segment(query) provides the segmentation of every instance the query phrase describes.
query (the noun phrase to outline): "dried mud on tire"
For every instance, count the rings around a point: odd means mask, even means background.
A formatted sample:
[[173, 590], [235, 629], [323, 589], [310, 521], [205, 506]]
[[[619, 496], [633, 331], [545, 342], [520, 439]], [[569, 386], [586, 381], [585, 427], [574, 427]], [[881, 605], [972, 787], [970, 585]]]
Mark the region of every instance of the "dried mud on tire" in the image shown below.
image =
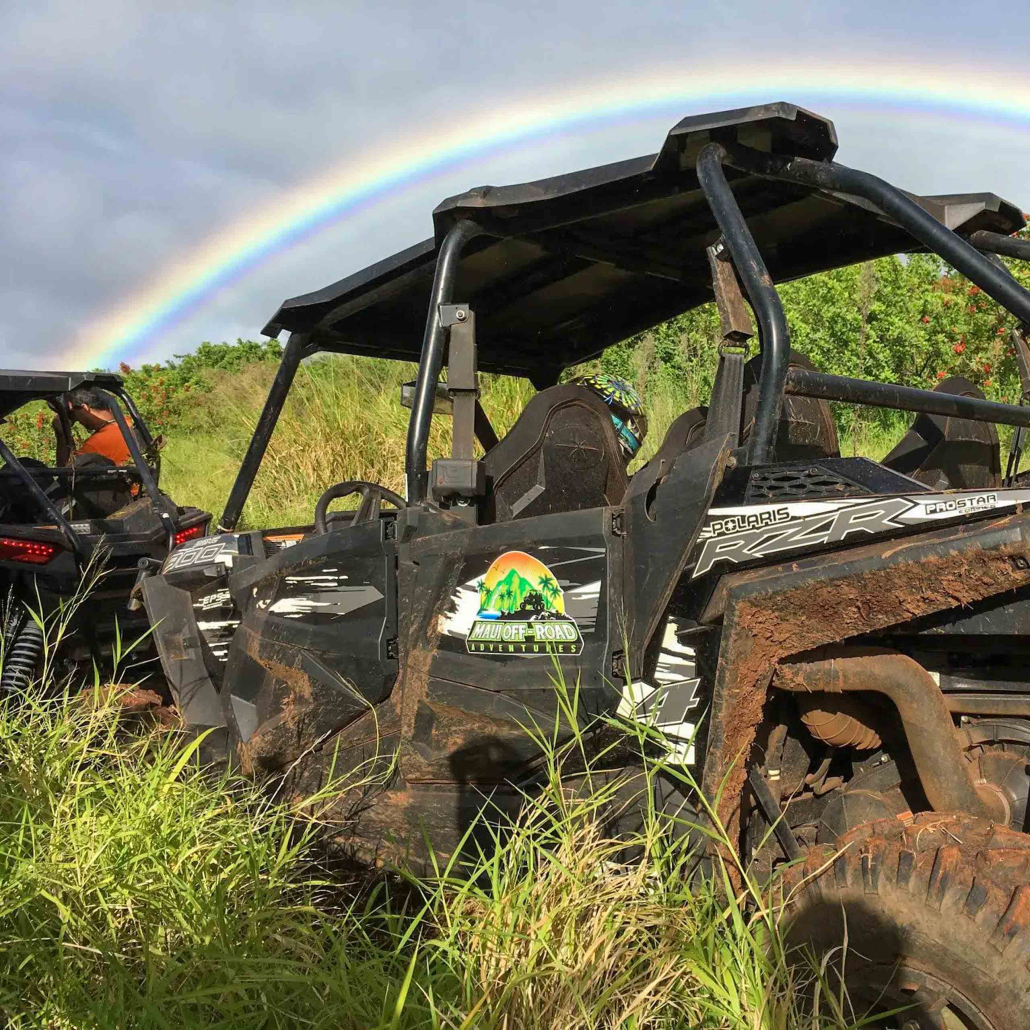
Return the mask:
[[926, 813], [906, 822], [896, 819], [868, 823], [841, 837], [834, 846], [808, 849], [803, 862], [784, 873], [784, 920], [788, 947], [812, 949], [821, 961], [829, 956], [829, 969], [843, 970], [855, 1015], [912, 1006], [886, 1024], [927, 1028], [966, 1026], [980, 1030], [1013, 1030], [1030, 1024], [1030, 836], [970, 816]]

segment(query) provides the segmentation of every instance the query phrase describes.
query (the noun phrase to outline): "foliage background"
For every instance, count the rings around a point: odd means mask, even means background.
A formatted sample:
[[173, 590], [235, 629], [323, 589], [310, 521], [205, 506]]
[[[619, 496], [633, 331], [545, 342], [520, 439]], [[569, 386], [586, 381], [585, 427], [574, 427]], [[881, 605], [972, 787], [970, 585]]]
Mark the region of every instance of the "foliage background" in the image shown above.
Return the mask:
[[[783, 285], [780, 290], [790, 330], [792, 348], [802, 352], [823, 372], [929, 389], [950, 375], [962, 375], [977, 385], [990, 399], [1017, 402], [1022, 394], [1009, 334], [1016, 320], [980, 289], [942, 263], [935, 255], [922, 254], [903, 257], [895, 256], [831, 271]], [[600, 363], [605, 370], [636, 377], [646, 392], [679, 391], [693, 403], [709, 396], [717, 362], [718, 321], [714, 306], [705, 304], [607, 350]], [[884, 409], [857, 410], [838, 405], [835, 414], [840, 430], [853, 429], [857, 420], [896, 430], [907, 427], [909, 416]], [[1010, 262], [1010, 271], [1024, 287], [1030, 288], [1030, 268], [1026, 263]]]

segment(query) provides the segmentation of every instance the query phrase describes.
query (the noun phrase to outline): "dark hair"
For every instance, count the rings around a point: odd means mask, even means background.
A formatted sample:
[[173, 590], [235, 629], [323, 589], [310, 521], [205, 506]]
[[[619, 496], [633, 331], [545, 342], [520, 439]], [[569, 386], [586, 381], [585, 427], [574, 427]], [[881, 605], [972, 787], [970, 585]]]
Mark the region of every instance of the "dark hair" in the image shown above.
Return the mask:
[[87, 386], [82, 386], [67, 392], [66, 399], [74, 407], [87, 406], [94, 409], [106, 411], [111, 410], [110, 403], [102, 390], [97, 387]]

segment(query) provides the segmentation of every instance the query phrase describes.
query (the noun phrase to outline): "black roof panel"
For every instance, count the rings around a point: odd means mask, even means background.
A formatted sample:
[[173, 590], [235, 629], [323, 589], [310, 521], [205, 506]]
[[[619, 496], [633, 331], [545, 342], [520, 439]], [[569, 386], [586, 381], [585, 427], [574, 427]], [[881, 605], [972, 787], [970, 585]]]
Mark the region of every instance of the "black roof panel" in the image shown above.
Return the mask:
[[[489, 233], [468, 245], [460, 263], [454, 298], [476, 311], [479, 368], [550, 381], [563, 368], [595, 356], [606, 347], [712, 298], [705, 251], [720, 235], [693, 171], [698, 152], [709, 141], [734, 142], [767, 152], [797, 154], [818, 160], [830, 160], [838, 147], [833, 122], [793, 105], [781, 103], [683, 119], [670, 131], [659, 153], [530, 183], [501, 187], [483, 186], [443, 201], [433, 213], [435, 236], [321, 290], [285, 301], [264, 329], [265, 334], [312, 332], [318, 345], [327, 350], [417, 361], [419, 357], [438, 245], [456, 220], [470, 217]], [[775, 280], [779, 282], [877, 257], [920, 249], [907, 233], [857, 198], [729, 171], [730, 184]], [[950, 228], [1010, 233], [1023, 226], [1020, 210], [991, 194], [913, 198]]]
[[122, 388], [123, 378], [115, 373], [99, 372], [76, 372], [21, 370], [0, 370], [0, 418], [4, 417], [30, 401], [49, 399], [84, 385], [98, 386], [103, 389], [118, 390]]

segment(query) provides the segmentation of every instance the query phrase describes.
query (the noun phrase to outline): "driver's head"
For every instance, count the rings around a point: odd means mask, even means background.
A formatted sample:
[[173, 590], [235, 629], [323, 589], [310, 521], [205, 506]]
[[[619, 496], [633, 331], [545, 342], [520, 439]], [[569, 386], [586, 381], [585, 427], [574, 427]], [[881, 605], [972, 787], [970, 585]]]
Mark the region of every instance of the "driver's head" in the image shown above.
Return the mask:
[[641, 397], [630, 383], [621, 377], [605, 373], [598, 373], [574, 379], [573, 384], [585, 387], [602, 399], [609, 408], [624, 461], [628, 463], [637, 453], [647, 434], [647, 422]]
[[77, 387], [65, 395], [69, 414], [71, 418], [91, 430], [110, 421], [113, 417], [109, 402], [105, 397], [103, 391], [97, 387]]

